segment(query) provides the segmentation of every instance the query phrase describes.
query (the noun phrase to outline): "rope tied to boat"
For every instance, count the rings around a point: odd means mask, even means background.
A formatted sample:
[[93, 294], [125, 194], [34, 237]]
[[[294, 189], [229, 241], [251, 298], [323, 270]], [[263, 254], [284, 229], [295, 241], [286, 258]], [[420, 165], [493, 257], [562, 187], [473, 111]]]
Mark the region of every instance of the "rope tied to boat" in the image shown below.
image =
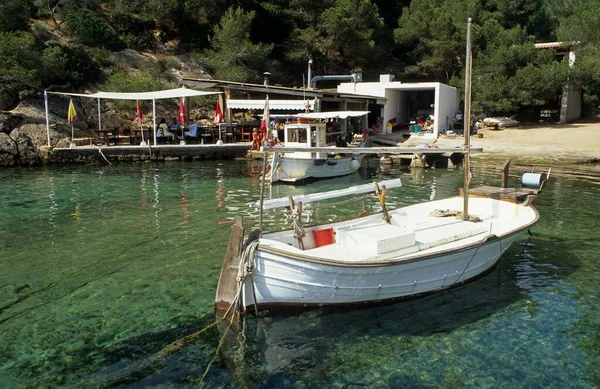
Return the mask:
[[239, 260], [236, 279], [240, 288], [243, 283], [247, 277], [251, 275], [253, 270], [253, 260], [255, 253], [257, 247], [259, 242], [257, 239], [248, 243]]

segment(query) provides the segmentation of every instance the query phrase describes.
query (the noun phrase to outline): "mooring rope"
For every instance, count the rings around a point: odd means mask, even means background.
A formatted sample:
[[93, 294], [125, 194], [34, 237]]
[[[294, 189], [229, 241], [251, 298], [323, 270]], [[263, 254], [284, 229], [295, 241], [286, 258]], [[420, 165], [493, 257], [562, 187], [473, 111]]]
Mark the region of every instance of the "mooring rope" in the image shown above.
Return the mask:
[[96, 146], [97, 150], [98, 148], [99, 153], [109, 165], [112, 165], [105, 156], [102, 151], [102, 149]]
[[483, 239], [482, 239], [479, 246], [477, 248], [471, 259], [469, 261], [461, 273], [456, 279], [450, 286], [451, 287], [453, 287], [464, 274], [477, 254], [479, 250], [483, 245], [487, 237]]

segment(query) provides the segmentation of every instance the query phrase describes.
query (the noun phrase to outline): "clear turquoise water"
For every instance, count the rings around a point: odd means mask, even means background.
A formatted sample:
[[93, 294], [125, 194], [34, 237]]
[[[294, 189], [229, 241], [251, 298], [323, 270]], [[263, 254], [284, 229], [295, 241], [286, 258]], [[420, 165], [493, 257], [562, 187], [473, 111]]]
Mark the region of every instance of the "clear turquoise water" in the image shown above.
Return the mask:
[[[598, 213], [600, 206], [600, 166], [579, 166], [554, 169], [551, 181], [535, 204], [542, 215], [531, 236], [518, 239], [492, 273], [474, 282], [443, 293], [392, 305], [342, 311], [316, 310], [296, 315], [246, 318], [244, 332], [228, 338], [204, 380], [200, 380], [218, 345], [220, 334], [216, 328], [207, 332], [191, 345], [143, 370], [135, 365], [173, 341], [214, 322], [213, 298], [233, 215], [243, 214], [247, 228], [256, 227], [259, 213], [245, 204], [258, 199], [260, 186], [255, 162], [215, 162], [78, 166], [26, 169], [0, 170], [0, 388], [113, 386], [294, 388], [505, 387], [600, 387], [600, 295]], [[431, 169], [413, 172], [396, 168], [383, 171], [371, 160], [367, 168], [352, 176], [314, 183], [303, 187], [277, 186], [266, 190], [273, 197], [341, 188], [379, 178], [402, 177], [404, 188], [391, 191], [387, 201], [391, 206], [454, 195], [462, 184], [461, 170]], [[474, 185], [499, 183], [498, 164], [474, 163]], [[319, 221], [355, 214], [355, 206], [337, 206], [313, 211], [312, 220]], [[264, 214], [267, 229], [284, 229], [289, 223], [276, 210]], [[526, 167], [513, 165], [511, 179], [514, 185]], [[377, 208], [372, 200], [366, 206]]]

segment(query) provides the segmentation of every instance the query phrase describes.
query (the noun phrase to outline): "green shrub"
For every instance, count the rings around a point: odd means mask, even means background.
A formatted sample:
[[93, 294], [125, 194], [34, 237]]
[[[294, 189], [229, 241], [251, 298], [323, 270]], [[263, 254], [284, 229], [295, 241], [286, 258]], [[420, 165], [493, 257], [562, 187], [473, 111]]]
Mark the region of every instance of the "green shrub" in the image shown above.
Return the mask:
[[105, 49], [94, 47], [90, 48], [90, 56], [93, 61], [102, 67], [110, 67], [116, 64], [115, 63], [113, 57], [109, 51]]
[[93, 60], [85, 49], [79, 45], [74, 47], [63, 47], [62, 49], [65, 55], [66, 62], [65, 65], [64, 70], [70, 82], [76, 86], [83, 85], [97, 79], [100, 74], [100, 68], [97, 63]]
[[116, 32], [102, 16], [88, 9], [78, 9], [70, 14], [67, 24], [79, 38], [83, 44], [94, 47], [104, 48], [113, 51], [118, 51], [124, 49], [125, 45], [119, 38]]
[[39, 60], [41, 52], [38, 43], [33, 35], [28, 32], [16, 31], [18, 32], [0, 32], [0, 68], [0, 74], [9, 78], [13, 78], [31, 85], [39, 86], [41, 81], [40, 71], [42, 67]]
[[[118, 68], [109, 79], [109, 80], [100, 87], [102, 91], [125, 92], [143, 92], [161, 90], [176, 87], [158, 76], [155, 71], [149, 70], [143, 70], [133, 74], [128, 73]], [[122, 109], [130, 109], [136, 105], [130, 101], [118, 101], [116, 104], [117, 108]]]
[[9, 0], [0, 3], [0, 31], [8, 32], [9, 31], [25, 31], [29, 30], [29, 11], [27, 5], [21, 0]]
[[156, 27], [153, 22], [139, 19], [134, 16], [126, 14], [119, 14], [111, 16], [109, 20], [121, 39], [128, 48], [135, 50], [150, 50], [154, 48], [155, 39], [151, 31]]

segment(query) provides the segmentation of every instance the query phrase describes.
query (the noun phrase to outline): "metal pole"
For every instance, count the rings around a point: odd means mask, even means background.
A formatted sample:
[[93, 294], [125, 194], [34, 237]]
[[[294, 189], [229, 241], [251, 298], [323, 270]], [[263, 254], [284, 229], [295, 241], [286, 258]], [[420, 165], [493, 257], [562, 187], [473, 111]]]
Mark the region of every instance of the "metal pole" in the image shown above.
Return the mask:
[[158, 145], [157, 144], [156, 133], [156, 99], [152, 99], [153, 107], [153, 130], [152, 128], [154, 142], [154, 146]]
[[268, 153], [267, 151], [263, 149], [263, 166], [262, 177], [260, 193], [259, 206], [259, 228], [262, 232], [263, 211], [264, 193], [266, 178], [267, 155]]
[[98, 98], [98, 129], [101, 130], [101, 100], [102, 99]]
[[470, 178], [470, 141], [471, 119], [471, 70], [472, 64], [471, 41], [471, 31], [472, 19], [468, 17], [467, 35], [466, 58], [465, 85], [465, 94], [464, 143], [464, 161], [463, 165], [464, 169], [464, 183], [463, 198], [464, 202], [463, 207], [463, 220], [469, 220], [468, 209], [469, 184]]
[[45, 107], [46, 125], [47, 135], [48, 147], [51, 147], [50, 131], [49, 114], [49, 108], [48, 95], [46, 90], [44, 91]]

